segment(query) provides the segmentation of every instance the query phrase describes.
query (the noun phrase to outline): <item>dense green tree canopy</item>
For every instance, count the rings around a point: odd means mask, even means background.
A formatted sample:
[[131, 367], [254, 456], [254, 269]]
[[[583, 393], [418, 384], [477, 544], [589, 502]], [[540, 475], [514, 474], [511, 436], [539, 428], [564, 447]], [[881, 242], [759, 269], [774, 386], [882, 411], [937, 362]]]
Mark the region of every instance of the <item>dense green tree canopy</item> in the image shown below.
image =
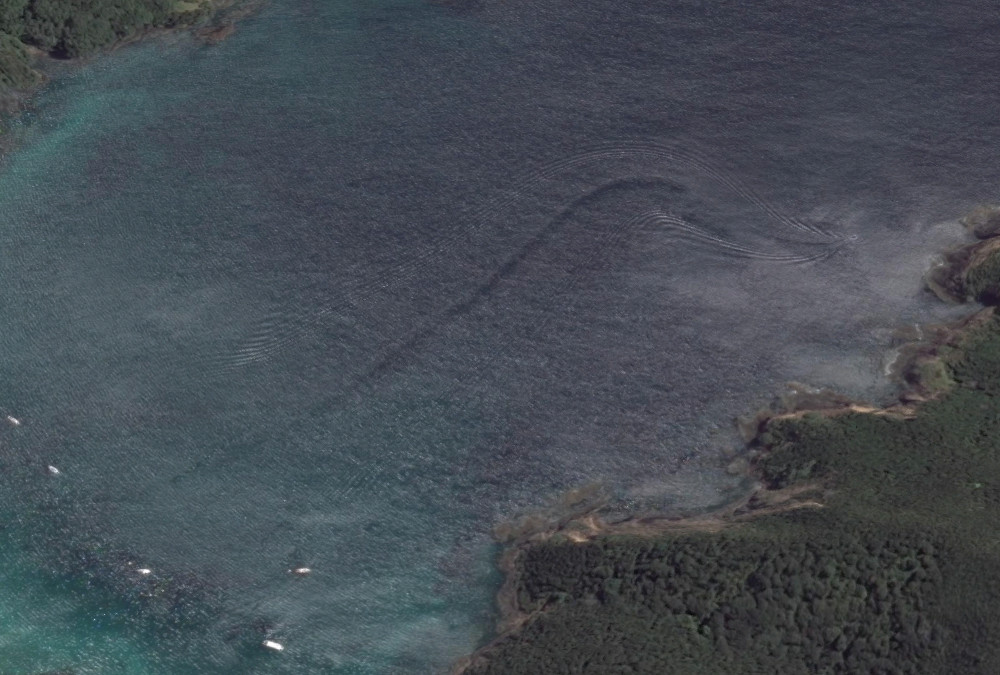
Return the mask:
[[196, 2], [179, 2], [175, 0], [0, 0], [0, 87], [26, 88], [36, 83], [41, 78], [31, 67], [31, 59], [24, 46], [31, 46], [58, 58], [75, 58], [92, 53], [145, 30], [192, 23], [204, 17], [210, 6], [208, 0]]
[[[994, 674], [1000, 672], [1000, 337], [1000, 317], [987, 309], [923, 356], [935, 364], [933, 385], [920, 389], [935, 395], [913, 411], [814, 413], [772, 418], [756, 440], [761, 453], [755, 463], [758, 478], [772, 490], [806, 486], [823, 494], [822, 506], [804, 507], [732, 523], [720, 533], [679, 532], [652, 537], [605, 535], [583, 542], [557, 534], [543, 543], [525, 543], [514, 563], [514, 604], [525, 619], [522, 627], [479, 652], [464, 675], [547, 673], [737, 674], [742, 673], [861, 673]], [[1000, 293], [1000, 238], [958, 254], [949, 284], [959, 295], [995, 305]]]

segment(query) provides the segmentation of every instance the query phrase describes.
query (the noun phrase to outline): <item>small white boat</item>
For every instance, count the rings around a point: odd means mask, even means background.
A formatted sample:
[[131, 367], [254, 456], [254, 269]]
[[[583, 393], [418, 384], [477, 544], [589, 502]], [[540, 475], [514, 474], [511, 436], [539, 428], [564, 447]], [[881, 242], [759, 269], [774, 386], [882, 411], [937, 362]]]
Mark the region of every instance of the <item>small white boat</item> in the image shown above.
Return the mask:
[[60, 475], [60, 470], [56, 467], [52, 465], [47, 465], [47, 472], [51, 475]]
[[300, 576], [305, 576], [310, 574], [312, 570], [307, 567], [297, 567], [299, 568], [290, 569], [289, 572], [295, 575]]
[[6, 419], [11, 425], [15, 426], [19, 426], [21, 425], [21, 421], [17, 418], [13, 416], [7, 414]]
[[266, 640], [261, 644], [266, 648], [275, 651], [283, 651], [284, 647], [281, 643], [274, 641], [270, 640]]

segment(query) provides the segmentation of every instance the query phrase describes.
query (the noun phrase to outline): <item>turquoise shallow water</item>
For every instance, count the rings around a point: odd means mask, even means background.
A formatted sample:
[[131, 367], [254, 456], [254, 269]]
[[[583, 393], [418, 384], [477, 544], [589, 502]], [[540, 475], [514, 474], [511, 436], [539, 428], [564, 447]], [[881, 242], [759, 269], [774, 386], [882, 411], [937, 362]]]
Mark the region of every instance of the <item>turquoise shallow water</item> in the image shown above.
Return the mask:
[[[825, 32], [827, 10], [710, 8], [695, 3], [662, 9], [582, 3], [281, 2], [274, 1], [217, 48], [174, 35], [59, 72], [15, 130], [22, 144], [0, 164], [0, 411], [23, 424], [0, 423], [0, 585], [0, 672], [28, 673], [69, 667], [80, 673], [286, 672], [423, 673], [441, 669], [489, 635], [496, 586], [491, 525], [573, 487], [597, 481], [631, 508], [704, 506], [725, 498], [735, 482], [718, 469], [718, 452], [737, 443], [728, 420], [766, 400], [787, 379], [868, 395], [883, 395], [893, 327], [947, 315], [919, 293], [919, 277], [934, 252], [962, 237], [951, 218], [995, 190], [989, 76], [959, 78], [991, 60], [989, 43], [971, 39], [989, 23], [972, 4], [961, 22], [911, 6], [905, 18], [841, 8], [842, 31]], [[286, 645], [279, 655], [261, 649], [264, 638]], [[287, 573], [300, 564], [315, 569], [306, 579]]]
[[[12, 564], [5, 587], [25, 589], [6, 598], [3, 672], [72, 667], [78, 672], [298, 671], [378, 672], [449, 659], [469, 649], [485, 624], [492, 570], [483, 529], [471, 530], [472, 514], [449, 510], [450, 497], [413, 483], [412, 476], [441, 474], [475, 434], [475, 405], [457, 407], [434, 392], [385, 393], [350, 405], [327, 407], [323, 401], [341, 385], [341, 371], [286, 374], [278, 362], [249, 370], [228, 367], [236, 344], [288, 304], [282, 295], [311, 292], [307, 273], [281, 288], [282, 259], [300, 244], [279, 241], [305, 220], [293, 202], [310, 178], [287, 176], [266, 148], [285, 123], [300, 144], [318, 137], [327, 153], [352, 124], [354, 93], [364, 58], [343, 71], [301, 72], [303, 30], [311, 42], [342, 35], [325, 58], [331, 64], [350, 49], [355, 11], [323, 11], [322, 21], [273, 9], [225, 47], [247, 69], [236, 78], [219, 50], [200, 49], [181, 36], [70, 72], [44, 93], [22, 129], [25, 149], [5, 163], [3, 202], [7, 251], [2, 274], [12, 299], [4, 304], [5, 408], [25, 421], [4, 431], [5, 505], [19, 520], [4, 548]], [[259, 647], [267, 635], [289, 645], [279, 662]], [[310, 97], [298, 120], [289, 118], [284, 95]], [[443, 573], [438, 566], [449, 554], [466, 556], [460, 575]], [[462, 534], [479, 542], [475, 552], [450, 554]], [[317, 150], [301, 145], [284, 157], [306, 172], [311, 168], [297, 155]], [[317, 568], [307, 579], [293, 578], [286, 570], [302, 564]], [[441, 590], [458, 575], [478, 590]], [[309, 205], [309, 218], [319, 222], [331, 216]], [[50, 482], [44, 468], [51, 463], [62, 472]], [[310, 308], [292, 307], [290, 316], [310, 316]]]

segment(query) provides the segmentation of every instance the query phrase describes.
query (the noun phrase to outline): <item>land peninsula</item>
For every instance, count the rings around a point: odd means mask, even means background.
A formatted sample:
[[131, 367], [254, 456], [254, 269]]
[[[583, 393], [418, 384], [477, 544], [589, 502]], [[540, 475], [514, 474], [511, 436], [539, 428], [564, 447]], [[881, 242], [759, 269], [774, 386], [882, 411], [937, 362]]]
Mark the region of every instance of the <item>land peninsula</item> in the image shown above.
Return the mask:
[[942, 264], [928, 274], [927, 287], [945, 300], [986, 305], [955, 324], [924, 328], [922, 339], [902, 346], [893, 369], [900, 385], [899, 400], [886, 408], [859, 404], [832, 393], [796, 396], [743, 422], [750, 438], [742, 469], [756, 486], [746, 497], [717, 511], [684, 518], [638, 517], [611, 523], [598, 508], [580, 510], [548, 528], [526, 523], [506, 527], [498, 637], [454, 667], [462, 675], [590, 673], [706, 674], [711, 673], [1000, 673], [1000, 302], [1000, 207], [983, 207], [962, 220], [979, 241], [947, 253]]
[[199, 36], [207, 42], [217, 42], [232, 33], [236, 21], [257, 8], [263, 0], [0, 0], [0, 111], [17, 110], [32, 91], [46, 80], [39, 65], [47, 59], [79, 59], [132, 41], [155, 31], [183, 28], [197, 28]]

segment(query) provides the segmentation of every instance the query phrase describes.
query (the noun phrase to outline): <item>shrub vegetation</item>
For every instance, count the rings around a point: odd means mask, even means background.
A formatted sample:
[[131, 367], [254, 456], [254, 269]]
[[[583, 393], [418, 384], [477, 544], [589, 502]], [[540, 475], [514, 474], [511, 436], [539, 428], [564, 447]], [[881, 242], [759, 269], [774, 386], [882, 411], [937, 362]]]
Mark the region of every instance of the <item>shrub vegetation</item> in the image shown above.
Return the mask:
[[171, 0], [0, 0], [0, 88], [29, 88], [41, 79], [39, 73], [33, 69], [26, 46], [34, 47], [56, 58], [74, 58], [93, 53], [149, 29], [190, 24], [204, 18], [210, 7], [208, 0], [188, 3]]
[[[807, 481], [821, 484], [827, 492], [821, 508], [799, 508], [739, 521], [717, 533], [682, 532], [651, 537], [605, 535], [579, 542], [558, 534], [540, 543], [525, 545], [515, 561], [515, 604], [528, 618], [520, 628], [482, 649], [465, 669], [466, 674], [535, 673], [977, 673], [1000, 673], [1000, 320], [987, 310], [938, 361], [945, 385], [913, 415], [852, 412], [774, 417], [762, 429], [755, 469], [761, 482], [773, 491]], [[989, 259], [964, 276], [972, 294], [990, 303], [994, 297], [971, 290], [998, 286], [1000, 265]]]

